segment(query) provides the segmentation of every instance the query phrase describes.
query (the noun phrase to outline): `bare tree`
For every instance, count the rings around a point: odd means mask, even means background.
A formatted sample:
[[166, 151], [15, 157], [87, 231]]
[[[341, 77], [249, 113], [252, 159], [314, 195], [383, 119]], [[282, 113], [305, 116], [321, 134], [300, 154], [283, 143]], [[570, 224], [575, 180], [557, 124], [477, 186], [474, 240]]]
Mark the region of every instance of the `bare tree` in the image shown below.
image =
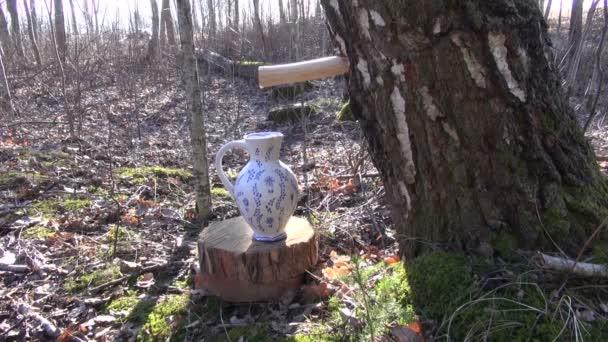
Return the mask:
[[210, 35], [211, 37], [215, 37], [217, 29], [217, 25], [215, 12], [214, 1], [212, 0], [207, 0], [208, 14], [209, 29]]
[[38, 66], [41, 66], [41, 59], [39, 50], [36, 37], [34, 31], [35, 23], [33, 22], [27, 0], [23, 0], [23, 4], [25, 11], [27, 21], [28, 35], [30, 39], [35, 59]]
[[21, 36], [19, 18], [17, 10], [17, 5], [16, 0], [7, 0], [7, 9], [10, 15], [11, 19], [11, 34], [15, 51], [18, 57], [24, 58], [24, 54]]
[[[9, 84], [3, 57], [4, 53], [0, 46], [0, 71], [2, 78], [2, 86], [0, 94], [2, 97], [0, 100], [4, 99], [12, 113], [16, 113], [13, 103]], [[0, 108], [4, 106], [3, 104]], [[1, 100], [0, 104], [2, 104]]]
[[36, 42], [40, 42], [39, 33], [39, 28], [40, 24], [38, 20], [35, 3], [34, 0], [30, 0], [30, 4], [29, 9], [30, 7], [30, 13], [32, 22], [32, 26], [34, 35]]
[[11, 50], [11, 41], [8, 28], [8, 24], [6, 18], [2, 9], [2, 6], [0, 6], [0, 48], [2, 48], [4, 56], [8, 56], [8, 54]]
[[175, 31], [172, 17], [171, 15], [170, 4], [169, 0], [162, 0], [162, 5], [160, 19], [160, 42], [161, 50], [163, 50], [167, 41], [170, 46], [176, 46], [175, 35]]
[[254, 21], [259, 33], [263, 45], [263, 49], [264, 59], [268, 58], [268, 51], [264, 32], [260, 16], [259, 5], [259, 0], [253, 0], [254, 17]]
[[54, 0], [54, 13], [55, 19], [54, 21], [55, 41], [57, 45], [57, 49], [62, 63], [65, 63], [66, 55], [67, 51], [65, 25], [64, 20], [63, 5], [62, 0]]
[[572, 69], [572, 65], [574, 60], [574, 51], [580, 43], [582, 38], [583, 12], [583, 0], [573, 0], [570, 20], [569, 35], [569, 44], [568, 48], [569, 54], [568, 61], [568, 70]]
[[152, 32], [149, 44], [148, 46], [147, 59], [149, 63], [155, 62], [158, 56], [159, 42], [159, 17], [158, 8], [156, 0], [150, 0], [150, 3], [152, 11]]
[[72, 25], [72, 32], [74, 36], [77, 36], [79, 34], [78, 31], [78, 27], [75, 12], [74, 3], [73, 5], [73, 0], [69, 0], [70, 7], [71, 11]]
[[201, 94], [197, 62], [194, 49], [191, 8], [189, 0], [177, 0], [179, 26], [181, 46], [184, 60], [184, 71], [183, 75], [189, 97], [189, 107], [191, 122], [190, 133], [191, 131], [191, 142], [193, 151], [194, 175], [196, 182], [196, 197], [197, 217], [198, 221], [206, 222], [211, 212], [211, 200], [207, 153], [206, 133], [204, 127], [204, 118], [202, 110]]
[[290, 0], [290, 21], [295, 23], [298, 19], [298, 1], [296, 0]]
[[287, 22], [286, 17], [285, 10], [283, 4], [283, 0], [279, 0], [279, 7], [280, 23], [283, 24]]
[[550, 12], [552, 4], [552, 0], [548, 0], [548, 2], [545, 10], [544, 15], [545, 20], [549, 20], [548, 19]]
[[238, 31], [239, 29], [240, 17], [239, 0], [234, 0], [234, 16], [233, 25], [235, 30]]

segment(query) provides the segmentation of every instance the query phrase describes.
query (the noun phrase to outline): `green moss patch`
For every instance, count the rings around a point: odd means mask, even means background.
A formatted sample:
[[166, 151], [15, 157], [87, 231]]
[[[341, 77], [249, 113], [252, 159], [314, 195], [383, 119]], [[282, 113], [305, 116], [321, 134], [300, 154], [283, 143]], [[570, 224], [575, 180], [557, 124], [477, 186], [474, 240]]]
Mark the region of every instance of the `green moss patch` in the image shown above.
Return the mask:
[[232, 198], [232, 197], [228, 191], [226, 189], [222, 188], [219, 188], [215, 187], [217, 188], [212, 188], [211, 191], [212, 198], [218, 199], [229, 200]]
[[15, 189], [27, 184], [32, 183], [39, 183], [48, 179], [49, 178], [36, 172], [29, 172], [11, 171], [6, 172], [0, 172], [0, 189], [3, 188]]
[[192, 174], [185, 170], [181, 169], [169, 168], [158, 166], [147, 166], [145, 167], [135, 168], [125, 167], [117, 169], [116, 172], [117, 175], [122, 178], [131, 178], [134, 182], [139, 183], [144, 183], [148, 177], [154, 176], [162, 178], [166, 178], [170, 177], [179, 178], [183, 181], [187, 181], [192, 178]]
[[236, 63], [236, 64], [240, 66], [261, 66], [265, 65], [265, 63], [261, 61], [240, 61]]
[[411, 296], [412, 301], [416, 308], [425, 316], [440, 321], [443, 315], [454, 310], [459, 305], [468, 299], [470, 287], [472, 283], [471, 271], [466, 258], [463, 254], [459, 253], [439, 252], [433, 252], [431, 254], [417, 258], [408, 263], [407, 270], [407, 278], [412, 289]]
[[145, 324], [138, 335], [137, 341], [155, 341], [166, 340], [171, 337], [176, 338], [173, 333], [179, 331], [179, 327], [174, 323], [186, 321], [182, 318], [187, 313], [190, 301], [188, 293], [180, 295], [171, 295], [156, 304], [148, 316]]
[[55, 231], [49, 228], [42, 226], [36, 225], [31, 227], [24, 229], [21, 235], [22, 238], [28, 240], [44, 240], [50, 237], [55, 235]]
[[105, 283], [118, 278], [122, 277], [122, 273], [121, 273], [118, 265], [113, 264], [99, 270], [95, 270], [90, 273], [82, 275], [73, 280], [68, 281], [64, 286], [67, 291], [71, 293], [79, 292], [85, 290], [90, 287], [94, 287]]
[[354, 117], [351, 110], [350, 105], [350, 101], [347, 101], [347, 102], [343, 104], [340, 110], [336, 114], [336, 120], [341, 122], [348, 121], [354, 121]]
[[91, 206], [92, 202], [88, 199], [78, 199], [52, 198], [34, 202], [28, 209], [28, 214], [33, 215], [41, 214], [44, 217], [50, 218], [58, 214], [69, 213], [77, 213]]

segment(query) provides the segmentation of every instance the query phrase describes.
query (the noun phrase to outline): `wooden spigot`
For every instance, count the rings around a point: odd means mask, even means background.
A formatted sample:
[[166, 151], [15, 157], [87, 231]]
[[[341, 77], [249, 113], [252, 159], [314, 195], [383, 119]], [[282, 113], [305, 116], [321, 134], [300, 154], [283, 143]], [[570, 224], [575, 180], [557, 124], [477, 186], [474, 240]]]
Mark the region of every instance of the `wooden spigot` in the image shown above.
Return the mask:
[[258, 72], [258, 79], [260, 88], [305, 81], [335, 76], [345, 74], [349, 69], [349, 64], [347, 58], [336, 56], [330, 56], [301, 62], [277, 65], [259, 67]]

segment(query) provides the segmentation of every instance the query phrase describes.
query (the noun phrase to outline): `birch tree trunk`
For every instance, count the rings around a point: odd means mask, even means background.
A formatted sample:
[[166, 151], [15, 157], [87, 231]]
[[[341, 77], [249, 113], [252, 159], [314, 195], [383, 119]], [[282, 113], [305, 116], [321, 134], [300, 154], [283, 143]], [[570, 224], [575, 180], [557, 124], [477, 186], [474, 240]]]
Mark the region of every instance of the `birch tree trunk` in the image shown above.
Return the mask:
[[191, 122], [191, 140], [193, 152], [194, 171], [193, 173], [197, 183], [196, 188], [196, 199], [197, 215], [198, 221], [205, 222], [208, 218], [211, 212], [211, 200], [207, 153], [206, 135], [204, 127], [204, 118], [202, 110], [201, 94], [197, 62], [194, 49], [190, 0], [177, 0], [180, 39], [184, 62], [184, 80], [186, 85], [189, 98], [189, 107]]
[[159, 49], [159, 17], [158, 8], [156, 0], [150, 0], [150, 2], [152, 13], [152, 33], [148, 47], [147, 55], [147, 59], [148, 63], [152, 63], [156, 61], [158, 57]]
[[25, 57], [24, 54], [21, 36], [19, 18], [17, 10], [17, 5], [16, 0], [7, 0], [7, 9], [11, 18], [11, 34], [15, 51], [18, 57], [23, 58]]
[[[350, 62], [349, 86], [352, 112], [360, 122], [370, 147], [374, 162], [382, 174], [393, 218], [400, 237], [401, 251], [407, 258], [422, 254], [437, 246], [485, 255], [494, 253], [493, 235], [503, 233], [514, 238], [518, 248], [551, 250], [557, 246], [574, 257], [602, 219], [608, 216], [608, 184], [599, 171], [594, 155], [560, 89], [558, 76], [552, 62], [545, 22], [536, 2], [532, 0], [484, 0], [440, 1], [412, 0], [406, 5], [401, 2], [358, 0], [358, 6], [347, 0], [322, 0], [333, 38]], [[608, 240], [608, 233], [604, 232], [599, 240]]]
[[41, 59], [39, 50], [35, 33], [34, 34], [35, 23], [33, 22], [27, 0], [23, 0], [23, 4], [25, 11], [27, 22], [28, 33], [32, 46], [33, 53], [38, 66], [41, 66]]
[[55, 39], [60, 57], [62, 63], [65, 63], [66, 56], [67, 50], [66, 41], [66, 37], [64, 20], [63, 5], [62, 0], [54, 0], [54, 6], [55, 14], [54, 12], [55, 20], [54, 24], [55, 30]]

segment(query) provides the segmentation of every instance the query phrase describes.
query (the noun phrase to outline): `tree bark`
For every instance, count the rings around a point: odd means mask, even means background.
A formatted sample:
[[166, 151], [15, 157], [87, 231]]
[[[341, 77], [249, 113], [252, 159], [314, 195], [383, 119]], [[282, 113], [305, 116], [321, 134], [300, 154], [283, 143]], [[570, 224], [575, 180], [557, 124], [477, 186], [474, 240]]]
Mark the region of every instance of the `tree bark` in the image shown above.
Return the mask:
[[67, 50], [66, 41], [66, 37], [64, 20], [63, 5], [62, 0], [54, 0], [55, 20], [54, 24], [55, 28], [55, 39], [60, 57], [62, 63], [65, 63], [66, 56]]
[[264, 32], [263, 27], [260, 16], [259, 5], [259, 0], [253, 0], [254, 17], [254, 21], [259, 33], [262, 42], [264, 60], [268, 58], [268, 50]]
[[191, 9], [190, 0], [177, 0], [180, 39], [184, 62], [184, 71], [183, 75], [189, 97], [189, 108], [191, 121], [191, 125], [190, 129], [193, 154], [194, 169], [193, 173], [196, 180], [196, 197], [197, 217], [198, 221], [206, 222], [211, 212], [211, 203], [210, 184], [209, 180], [206, 137], [202, 107], [198, 67], [194, 48]]
[[16, 0], [8, 0], [6, 4], [7, 4], [7, 9], [11, 18], [11, 32], [13, 43], [17, 56], [24, 59], [24, 54], [21, 36], [19, 18], [17, 10], [17, 5]]
[[296, 23], [298, 19], [298, 1], [296, 0], [290, 0], [290, 21], [294, 23]]
[[40, 24], [38, 20], [34, 0], [30, 0], [30, 11], [32, 22], [34, 35], [36, 42], [40, 42], [39, 35], [39, 26]]
[[73, 0], [69, 0], [70, 8], [71, 12], [72, 24], [72, 32], [74, 36], [77, 36], [79, 34], [78, 29], [77, 21], [76, 19], [75, 10], [73, 2]]
[[350, 62], [349, 86], [352, 112], [360, 122], [370, 147], [374, 162], [382, 174], [394, 221], [400, 237], [401, 251], [408, 257], [419, 255], [438, 245], [485, 255], [493, 253], [493, 237], [500, 232], [513, 236], [522, 248], [551, 250], [557, 246], [574, 256], [608, 211], [608, 188], [598, 169], [594, 155], [560, 90], [557, 73], [551, 62], [546, 23], [534, 0], [487, 0], [439, 1], [412, 0], [407, 3], [359, 0], [356, 7], [351, 1], [322, 0], [332, 36]]
[[215, 12], [214, 1], [212, 0], [207, 0], [208, 14], [208, 18], [210, 34], [211, 38], [215, 37], [217, 29], [216, 18]]
[[159, 17], [158, 8], [156, 0], [150, 0], [150, 3], [152, 11], [152, 33], [148, 47], [147, 55], [147, 59], [148, 63], [152, 63], [156, 61], [158, 57], [159, 49]]
[[282, 0], [279, 0], [279, 7], [280, 23], [282, 24], [286, 23], [286, 16]]
[[0, 7], [0, 47], [3, 51], [2, 50], [3, 55], [9, 59], [11, 54], [8, 53], [11, 51], [11, 41], [8, 28], [8, 24], [5, 16], [1, 6]]
[[569, 59], [568, 70], [570, 70], [574, 57], [574, 51], [579, 44], [582, 38], [583, 22], [583, 0], [573, 0], [572, 4], [568, 39], [569, 43], [569, 51], [571, 51], [569, 55]]
[[239, 0], [234, 0], [234, 23], [233, 21], [234, 29], [237, 31], [239, 31], [240, 16], [239, 9]]
[[160, 21], [161, 19], [161, 47], [165, 46], [164, 45], [164, 39], [166, 33], [166, 40], [171, 47], [176, 45], [175, 37], [175, 33], [173, 21], [171, 14], [170, 5], [169, 0], [162, 0], [162, 5]]
[[36, 38], [34, 31], [35, 23], [33, 22], [27, 0], [23, 0], [23, 4], [25, 11], [27, 22], [28, 33], [32, 46], [32, 48], [37, 65], [41, 67], [41, 59], [39, 50]]

